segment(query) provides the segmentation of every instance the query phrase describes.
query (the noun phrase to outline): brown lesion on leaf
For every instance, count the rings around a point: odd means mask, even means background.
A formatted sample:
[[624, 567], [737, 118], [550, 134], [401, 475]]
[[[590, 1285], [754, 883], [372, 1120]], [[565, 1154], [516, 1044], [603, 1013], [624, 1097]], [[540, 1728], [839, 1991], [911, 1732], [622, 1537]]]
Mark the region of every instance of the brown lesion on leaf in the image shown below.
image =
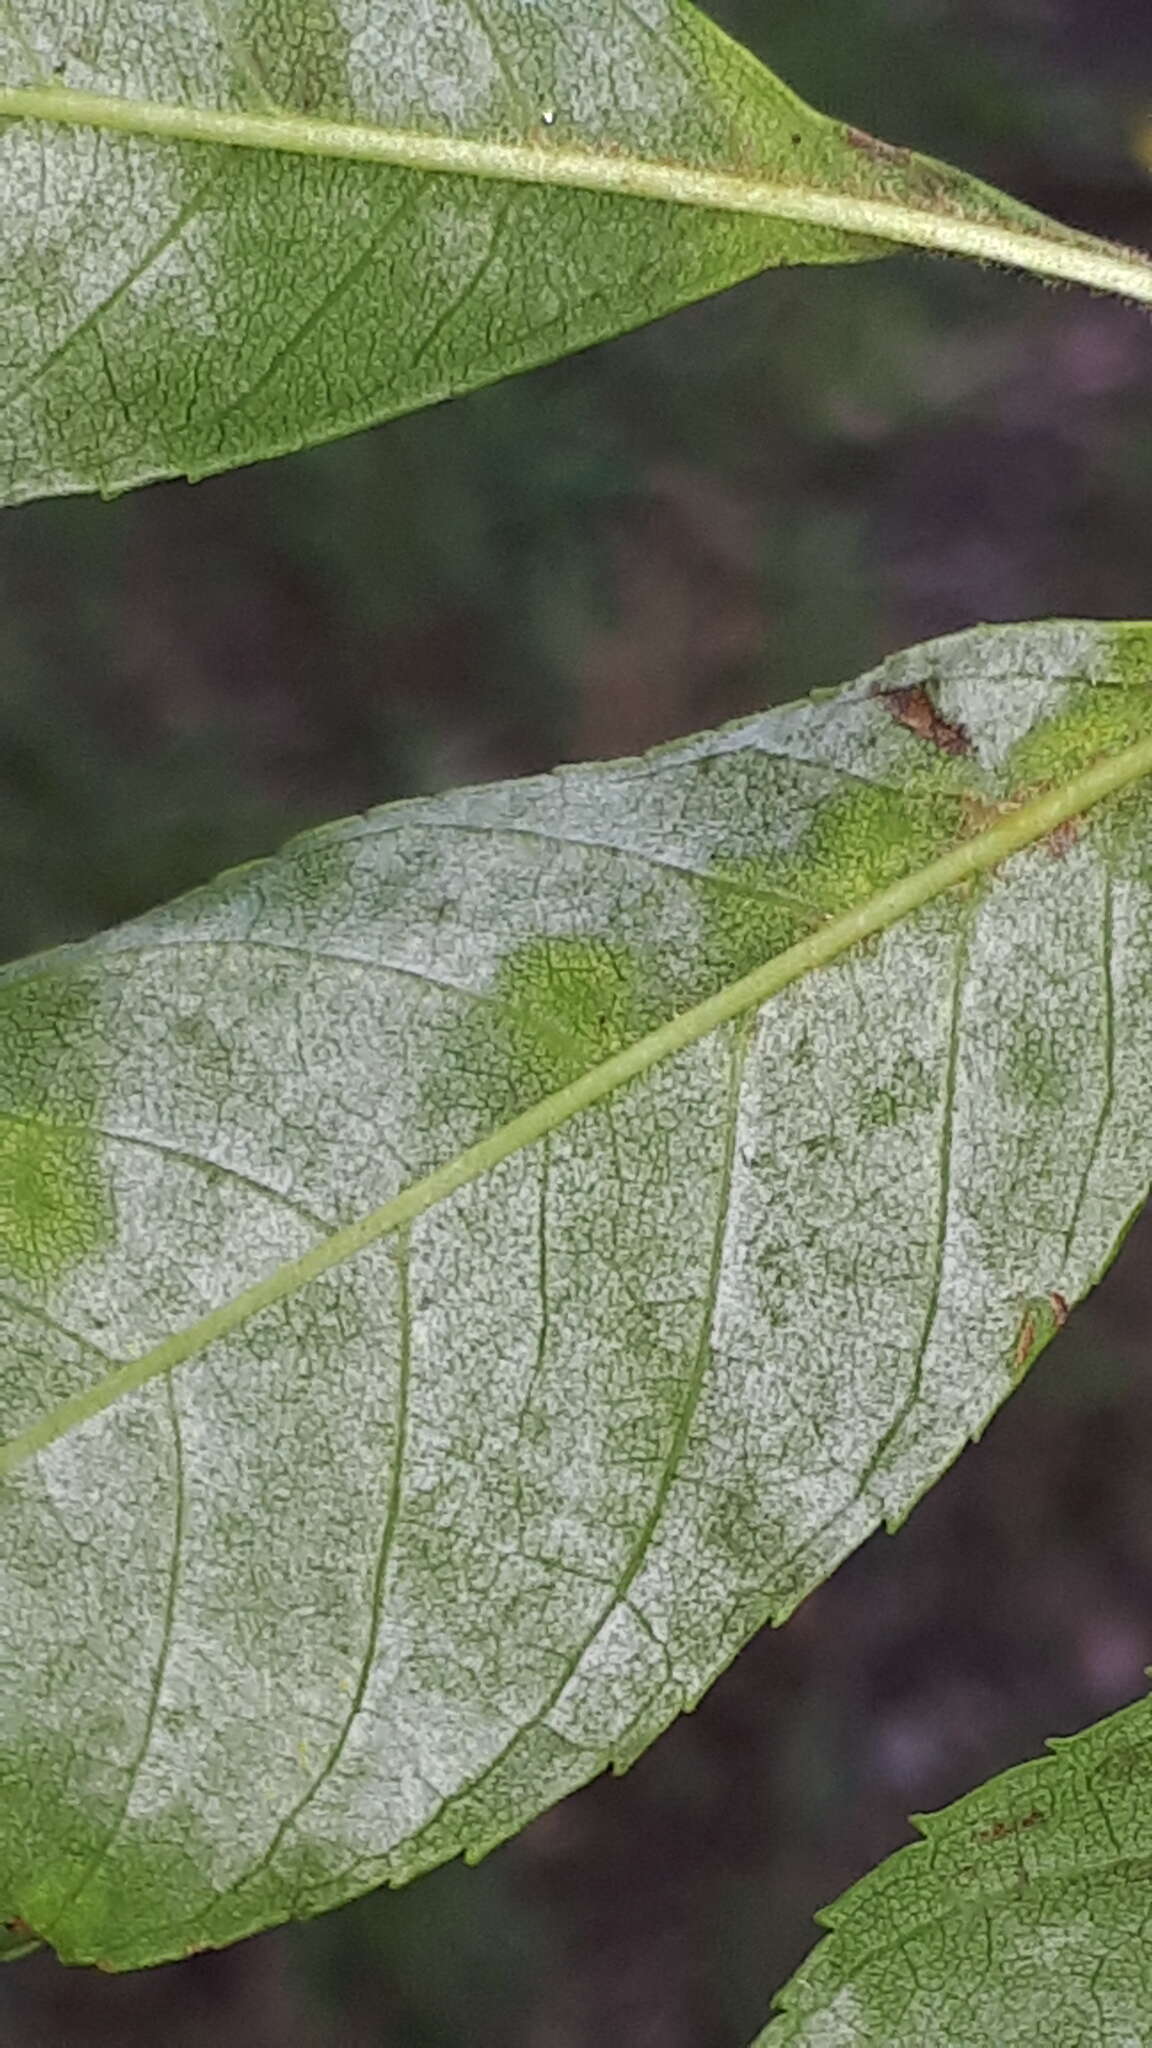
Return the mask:
[[[1023, 805], [1045, 792], [1042, 788], [1032, 788], [1016, 792], [1007, 800], [992, 802], [970, 792], [965, 794], [963, 800], [963, 819], [965, 836], [975, 836], [989, 829]], [[1064, 821], [1038, 842], [1052, 861], [1061, 861], [1081, 840], [1090, 820], [1082, 815], [1077, 815]]]
[[1070, 1312], [1070, 1306], [1065, 1296], [1057, 1290], [1050, 1290], [1045, 1296], [1029, 1304], [1024, 1313], [1014, 1345], [1012, 1357], [1012, 1370], [1014, 1381], [1019, 1379], [1038, 1353], [1067, 1322]]
[[[1077, 814], [1059, 824], [1039, 842], [1053, 861], [1062, 860], [1080, 841], [1090, 821], [1082, 814]], [[1050, 781], [1025, 785], [1018, 788], [1001, 808], [1006, 811], [1018, 808], [1046, 794], [1054, 786]]]
[[1012, 809], [1012, 805], [990, 800], [973, 792], [965, 792], [962, 798], [963, 833], [965, 837], [977, 836], [995, 827]]
[[842, 133], [849, 146], [881, 162], [904, 165], [912, 159], [912, 152], [906, 148], [888, 143], [866, 131], [849, 124], [843, 124]]
[[1036, 1346], [1037, 1334], [1037, 1318], [1033, 1312], [1029, 1312], [1023, 1320], [1015, 1343], [1012, 1362], [1014, 1376], [1019, 1377], [1029, 1362]]
[[1014, 1819], [998, 1820], [977, 1831], [977, 1840], [984, 1845], [992, 1844], [1013, 1836], [1017, 1836], [1043, 1823], [1048, 1817], [1047, 1813], [1034, 1807], [1024, 1815]]
[[1085, 823], [1083, 817], [1077, 816], [1066, 820], [1047, 836], [1043, 843], [1050, 857], [1055, 860], [1062, 860], [1068, 851], [1078, 843]]
[[17, 1916], [3, 1920], [4, 1931], [18, 1941], [25, 1942], [39, 1942], [42, 1938], [23, 1918]]
[[917, 683], [880, 692], [881, 699], [893, 719], [919, 739], [950, 756], [969, 756], [973, 751], [971, 738], [965, 726], [944, 718], [925, 685]]

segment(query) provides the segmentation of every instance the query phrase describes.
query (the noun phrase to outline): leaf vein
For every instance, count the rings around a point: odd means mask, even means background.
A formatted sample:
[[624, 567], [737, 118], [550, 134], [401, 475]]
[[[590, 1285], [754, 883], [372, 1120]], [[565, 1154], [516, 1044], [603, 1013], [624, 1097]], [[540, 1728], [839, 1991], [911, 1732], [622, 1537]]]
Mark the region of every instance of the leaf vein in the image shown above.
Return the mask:
[[1115, 910], [1112, 872], [1105, 856], [1102, 914], [1100, 926], [1101, 940], [1102, 1047], [1104, 1079], [1098, 1115], [1087, 1151], [1063, 1245], [1063, 1262], [1066, 1267], [1072, 1256], [1089, 1188], [1115, 1104], [1116, 1025], [1113, 959]]
[[[511, 1001], [495, 991], [475, 988], [431, 973], [428, 969], [324, 946], [308, 946], [289, 940], [222, 934], [181, 934], [177, 939], [146, 938], [135, 944], [118, 943], [114, 949], [117, 956], [218, 948], [275, 952], [305, 960], [314, 965], [325, 962], [351, 966], [370, 974], [392, 974], [436, 990], [496, 1008], [527, 1023], [550, 1039], [556, 1049], [582, 1059], [587, 1056], [587, 1045], [544, 1013]], [[403, 1159], [394, 1154], [406, 1171], [413, 1171]]]
[[41, 1323], [48, 1329], [68, 1342], [76, 1344], [101, 1360], [104, 1365], [112, 1367], [117, 1361], [89, 1337], [67, 1326], [40, 1304], [32, 1302], [5, 1288], [0, 1291], [0, 1301], [15, 1311]]
[[124, 1791], [116, 1815], [101, 1844], [52, 1915], [60, 1923], [107, 1864], [122, 1833], [156, 1733], [165, 1681], [171, 1657], [182, 1567], [186, 1513], [186, 1488], [182, 1436], [174, 1384], [170, 1376], [165, 1382], [164, 1399], [172, 1436], [174, 1475], [174, 1494], [172, 1538], [161, 1627], [161, 1640], [150, 1688], [141, 1738], [129, 1770]]
[[247, 407], [269, 386], [284, 363], [292, 358], [351, 288], [361, 279], [389, 234], [412, 212], [416, 195], [412, 190], [405, 192], [371, 236], [364, 247], [276, 349], [260, 374], [242, 391], [230, 397], [219, 407], [197, 422], [198, 431], [205, 436], [236, 412]]
[[401, 1516], [405, 1461], [407, 1455], [412, 1354], [412, 1320], [410, 1278], [410, 1232], [406, 1229], [396, 1236], [396, 1260], [400, 1313], [400, 1331], [394, 1453], [388, 1493], [371, 1585], [369, 1623], [358, 1674], [343, 1722], [324, 1762], [300, 1797], [281, 1821], [262, 1856], [213, 1903], [212, 1912], [217, 1913], [226, 1901], [249, 1886], [273, 1863], [283, 1843], [337, 1769], [367, 1695], [383, 1625], [388, 1575]]
[[[436, 1814], [436, 1824], [492, 1777], [506, 1759], [533, 1729], [543, 1724], [617, 1609], [631, 1604], [629, 1596], [646, 1560], [676, 1480], [712, 1358], [712, 1332], [719, 1287], [725, 1260], [741, 1100], [750, 1046], [754, 1033], [754, 1018], [744, 1018], [732, 1029], [728, 1097], [724, 1126], [725, 1142], [718, 1182], [716, 1216], [696, 1348], [651, 1504], [629, 1552], [628, 1558], [608, 1597], [579, 1643], [565, 1658], [560, 1674], [541, 1703], [479, 1773], [447, 1797]], [[666, 1647], [649, 1631], [666, 1657]], [[396, 1852], [407, 1845], [398, 1842]]]
[[952, 999], [944, 1077], [942, 1113], [937, 1167], [939, 1194], [931, 1276], [908, 1389], [864, 1469], [854, 1494], [857, 1501], [866, 1496], [882, 1465], [921, 1400], [925, 1364], [938, 1321], [950, 1251], [954, 1185], [955, 1124], [960, 1053], [963, 1036], [963, 1007], [973, 928], [979, 901], [976, 897], [959, 933], [952, 982]]
[[233, 1181], [274, 1202], [318, 1230], [329, 1231], [336, 1226], [334, 1222], [296, 1200], [275, 1185], [207, 1154], [200, 1154], [156, 1135], [118, 1130], [106, 1124], [54, 1117], [48, 1120], [37, 1117], [0, 1113], [0, 1122], [42, 1127], [49, 1120], [53, 1130], [70, 1131], [85, 1137], [98, 1137], [110, 1143], [167, 1156], [201, 1171]]
[[[685, 866], [641, 848], [628, 847], [609, 839], [586, 838], [565, 832], [546, 831], [538, 827], [516, 826], [504, 823], [431, 818], [414, 822], [413, 829], [452, 834], [471, 834], [484, 838], [520, 839], [535, 844], [604, 853], [623, 862], [631, 862], [682, 879], [702, 882], [712, 889], [747, 901], [794, 907], [818, 918], [827, 914], [827, 907], [791, 889], [746, 884], [736, 877], [707, 869]], [[361, 835], [368, 838], [381, 837], [394, 828]]]
[[[98, 337], [100, 323], [178, 242], [187, 228], [199, 213], [216, 179], [212, 178], [204, 181], [142, 257], [54, 348], [16, 385], [0, 395], [4, 406], [10, 409], [27, 397], [70, 353], [88, 333]], [[120, 403], [110, 379], [113, 397]], [[107, 370], [107, 357], [103, 356], [104, 365]]]

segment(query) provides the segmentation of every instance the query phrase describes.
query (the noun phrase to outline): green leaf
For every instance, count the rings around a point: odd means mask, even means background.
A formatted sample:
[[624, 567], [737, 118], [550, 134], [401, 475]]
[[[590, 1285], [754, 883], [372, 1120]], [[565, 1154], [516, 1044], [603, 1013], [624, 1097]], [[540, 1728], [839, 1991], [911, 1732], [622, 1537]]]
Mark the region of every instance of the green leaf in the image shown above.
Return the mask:
[[1070, 1304], [1094, 1282], [1146, 1190], [1152, 1148], [1152, 628], [1071, 624], [983, 630], [906, 654], [845, 690], [632, 760], [397, 805], [334, 827], [106, 936], [0, 975], [0, 1646], [0, 1909], [70, 1957], [129, 1967], [218, 1942], [490, 1846], [610, 1762], [623, 1765], [700, 1693], [765, 1617], [783, 1618], [880, 1520], [896, 1521], [987, 1420]]
[[1006, 1772], [942, 1812], [915, 1819], [924, 1839], [889, 1858], [819, 1918], [832, 1930], [781, 1994], [784, 2011], [756, 2041], [759, 2048], [988, 2048], [1036, 2048], [1121, 2048], [1147, 2041], [1152, 1981], [1147, 1935], [1152, 1832], [1152, 1702], [1145, 1699], [1077, 1736], [1050, 1743], [1056, 1754]]
[[0, 316], [4, 327], [0, 499], [93, 489], [110, 493], [160, 475], [197, 476], [330, 437], [588, 345], [776, 264], [857, 260], [905, 243], [955, 251], [1152, 299], [1152, 264], [1050, 223], [971, 178], [817, 115], [683, 0], [213, 0], [10, 0], [0, 15]]

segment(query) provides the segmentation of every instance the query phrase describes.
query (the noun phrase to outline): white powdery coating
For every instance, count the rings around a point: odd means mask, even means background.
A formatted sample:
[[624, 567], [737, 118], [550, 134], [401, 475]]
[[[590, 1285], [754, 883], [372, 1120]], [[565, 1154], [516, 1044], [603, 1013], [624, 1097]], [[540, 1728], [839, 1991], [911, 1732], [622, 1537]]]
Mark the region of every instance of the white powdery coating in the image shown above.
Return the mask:
[[[46, 152], [37, 129], [13, 122], [0, 135], [0, 154], [5, 202], [0, 222], [0, 247], [4, 276], [22, 275], [27, 289], [12, 298], [12, 320], [6, 298], [2, 365], [6, 381], [20, 388], [22, 374], [34, 368], [45, 376], [51, 359], [69, 338], [79, 335], [102, 309], [146, 288], [149, 267], [177, 261], [172, 238], [188, 192], [181, 156], [174, 152], [148, 152], [94, 130], [70, 129], [61, 134], [54, 149]], [[124, 281], [110, 296], [109, 269]], [[206, 305], [196, 317], [207, 320], [212, 310]], [[13, 351], [13, 327], [21, 345]]]
[[1109, 629], [1088, 621], [1055, 622], [1047, 627], [1051, 642], [1041, 652], [1029, 627], [1005, 627], [982, 643], [978, 634], [962, 633], [906, 650], [853, 686], [860, 693], [921, 683], [931, 685], [942, 714], [971, 732], [976, 760], [986, 769], [998, 769], [1012, 746], [1043, 720], [1058, 714], [1068, 694], [1070, 682], [1097, 681], [1111, 674], [1115, 643]]
[[556, 0], [485, 0], [484, 7], [420, 4], [420, 0], [353, 0], [340, 11], [347, 34], [347, 72], [351, 99], [368, 119], [418, 129], [445, 127], [458, 134], [499, 133], [521, 135], [548, 128], [589, 141], [613, 141], [632, 150], [670, 147], [681, 136], [685, 113], [703, 120], [711, 86], [706, 67], [695, 57], [682, 15], [663, 0], [623, 10], [612, 0], [590, 0], [578, 12]]
[[117, 92], [126, 97], [165, 100], [185, 98], [191, 79], [213, 100], [223, 90], [232, 67], [220, 26], [228, 12], [228, 0], [206, 5], [174, 5], [168, 0], [59, 0], [49, 8], [39, 0], [6, 0], [0, 36], [0, 60], [6, 80], [28, 84], [57, 79], [73, 88]]
[[[218, 1936], [503, 1833], [528, 1811], [652, 1738], [768, 1613], [782, 1615], [881, 1519], [897, 1519], [1009, 1390], [1030, 1309], [1089, 1284], [1144, 1190], [1152, 1125], [1152, 903], [1146, 878], [1105, 822], [1070, 846], [1034, 848], [681, 1053], [275, 1306], [53, 1445], [12, 1482], [0, 1601], [6, 1684], [0, 1732], [12, 1758], [67, 1745], [61, 1794], [80, 1834], [73, 1886], [41, 1902], [92, 1945], [115, 1939], [100, 1902], [132, 1882], [137, 1852], [185, 1846], [184, 1917], [156, 1934], [169, 1953], [199, 1927]], [[914, 785], [925, 745], [892, 720], [870, 681], [844, 700], [789, 709], [634, 762], [406, 804], [327, 832], [69, 955], [66, 971], [98, 1001], [91, 1123], [115, 1229], [56, 1273], [0, 1275], [4, 1354], [22, 1422], [267, 1275], [546, 1092], [557, 1040], [588, 1065], [597, 1006], [564, 1008], [571, 962], [600, 962], [602, 990], [690, 985], [743, 860], [797, 860], [842, 777]], [[1019, 733], [998, 680], [981, 706], [971, 644], [929, 651], [989, 762]], [[1015, 632], [1008, 661], [1030, 703], [1061, 704], [1074, 677]], [[36, 1901], [36, 1786], [25, 1865], [16, 1849], [5, 1881]], [[1098, 629], [1077, 629], [1076, 652], [1107, 675]], [[10, 974], [13, 991], [56, 972], [50, 960]]]

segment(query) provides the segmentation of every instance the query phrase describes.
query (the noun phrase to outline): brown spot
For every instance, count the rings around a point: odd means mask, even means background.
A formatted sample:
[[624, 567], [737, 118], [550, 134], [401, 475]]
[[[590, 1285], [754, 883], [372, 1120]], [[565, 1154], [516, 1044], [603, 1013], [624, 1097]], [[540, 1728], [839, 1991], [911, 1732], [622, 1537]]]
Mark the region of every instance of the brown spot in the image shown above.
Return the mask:
[[990, 801], [972, 792], [963, 792], [961, 799], [963, 830], [966, 836], [974, 836], [993, 828], [1008, 815], [1012, 807], [1006, 804]]
[[1036, 1318], [1030, 1312], [1025, 1318], [1017, 1338], [1013, 1356], [1013, 1370], [1018, 1375], [1023, 1371], [1031, 1356], [1036, 1340]]
[[[1031, 1358], [1040, 1334], [1040, 1320], [1038, 1311], [1033, 1309], [1026, 1312], [1015, 1342], [1012, 1364], [1015, 1375], [1019, 1377]], [[1070, 1307], [1066, 1298], [1058, 1291], [1050, 1291], [1046, 1298], [1056, 1331], [1063, 1328], [1069, 1317]], [[1046, 1336], [1052, 1335], [1052, 1331], [1045, 1331]]]
[[926, 688], [920, 683], [881, 692], [882, 699], [896, 722], [943, 753], [955, 756], [971, 755], [973, 744], [964, 726], [946, 720], [938, 710]]
[[999, 1820], [978, 1831], [977, 1840], [984, 1844], [994, 1843], [1013, 1835], [1017, 1835], [1040, 1824], [1048, 1818], [1047, 1814], [1037, 1809], [1033, 1809], [1022, 1817], [1012, 1820]]
[[35, 1930], [23, 1919], [17, 1916], [3, 1921], [5, 1931], [22, 1941], [36, 1941], [41, 1940]]
[[1074, 817], [1065, 821], [1049, 834], [1044, 842], [1050, 857], [1054, 859], [1061, 859], [1079, 841], [1083, 823], [1082, 818]]
[[845, 139], [851, 147], [880, 161], [891, 163], [904, 164], [908, 162], [912, 153], [905, 148], [888, 143], [855, 126], [844, 124], [842, 131]]

